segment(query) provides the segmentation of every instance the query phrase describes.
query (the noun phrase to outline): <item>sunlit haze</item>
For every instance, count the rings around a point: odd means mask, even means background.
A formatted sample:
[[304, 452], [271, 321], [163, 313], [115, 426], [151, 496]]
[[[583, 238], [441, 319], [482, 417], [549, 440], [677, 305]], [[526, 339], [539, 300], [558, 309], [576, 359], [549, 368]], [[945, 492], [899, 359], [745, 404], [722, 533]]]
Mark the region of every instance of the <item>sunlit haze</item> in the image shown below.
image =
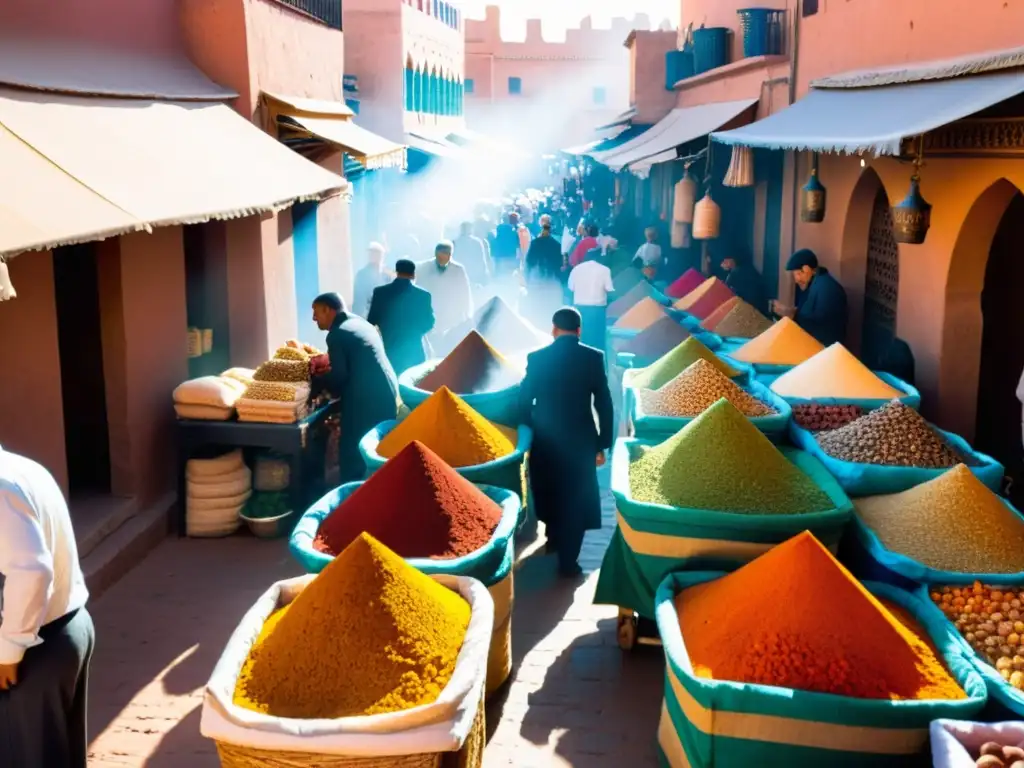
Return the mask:
[[678, 24], [680, 4], [677, 0], [567, 0], [468, 0], [461, 2], [467, 16], [474, 18], [483, 18], [485, 6], [494, 5], [502, 9], [502, 35], [505, 40], [522, 40], [525, 36], [525, 19], [541, 17], [546, 40], [563, 40], [566, 28], [576, 27], [581, 19], [590, 14], [596, 27], [607, 27], [611, 18], [618, 16], [631, 18], [638, 13], [645, 13], [650, 17], [652, 26], [657, 27], [663, 19], [668, 19], [674, 27]]

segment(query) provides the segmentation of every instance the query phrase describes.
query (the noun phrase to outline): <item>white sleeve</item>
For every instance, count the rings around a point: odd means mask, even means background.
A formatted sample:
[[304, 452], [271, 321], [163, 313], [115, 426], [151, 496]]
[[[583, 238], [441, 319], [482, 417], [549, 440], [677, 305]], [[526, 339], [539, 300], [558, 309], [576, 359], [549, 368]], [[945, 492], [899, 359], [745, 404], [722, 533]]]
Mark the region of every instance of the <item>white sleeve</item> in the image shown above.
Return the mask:
[[0, 573], [4, 573], [3, 596], [3, 621], [0, 625], [0, 664], [16, 664], [20, 662], [26, 650], [41, 643], [38, 633], [44, 622], [53, 581], [53, 563], [52, 556], [45, 544], [42, 530], [23, 496], [8, 489], [0, 490]]
[[616, 290], [613, 282], [611, 271], [609, 269], [605, 269], [604, 274], [604, 290], [608, 293], [612, 293]]

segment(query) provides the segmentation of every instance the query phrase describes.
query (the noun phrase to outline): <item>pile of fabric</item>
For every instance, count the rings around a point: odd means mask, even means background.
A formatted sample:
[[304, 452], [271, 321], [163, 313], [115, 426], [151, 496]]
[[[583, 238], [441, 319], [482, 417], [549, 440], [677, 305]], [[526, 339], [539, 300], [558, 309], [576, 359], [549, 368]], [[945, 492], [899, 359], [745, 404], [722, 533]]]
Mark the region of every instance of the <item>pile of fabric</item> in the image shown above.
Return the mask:
[[232, 368], [217, 376], [205, 376], [183, 382], [174, 391], [172, 396], [177, 417], [181, 419], [213, 420], [224, 421], [229, 420], [234, 414], [237, 401], [241, 398], [252, 379], [253, 371], [241, 368]]
[[235, 532], [240, 525], [239, 514], [252, 494], [252, 481], [251, 472], [244, 462], [241, 450], [236, 451], [211, 459], [191, 459], [186, 465], [186, 533], [192, 537], [213, 537], [226, 536]]

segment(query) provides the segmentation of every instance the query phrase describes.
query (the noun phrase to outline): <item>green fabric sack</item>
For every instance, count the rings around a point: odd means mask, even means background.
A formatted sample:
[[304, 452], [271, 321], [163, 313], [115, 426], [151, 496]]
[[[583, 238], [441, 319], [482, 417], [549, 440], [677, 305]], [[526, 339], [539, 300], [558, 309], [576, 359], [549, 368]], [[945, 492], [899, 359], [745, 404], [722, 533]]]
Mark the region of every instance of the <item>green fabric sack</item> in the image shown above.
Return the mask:
[[774, 546], [806, 530], [810, 531], [834, 553], [852, 513], [852, 503], [837, 483], [819, 462], [805, 452], [786, 447], [779, 448], [785, 457], [811, 478], [832, 499], [833, 507], [824, 512], [790, 515], [751, 515], [674, 507], [638, 502], [630, 496], [629, 467], [632, 456], [639, 447], [653, 445], [650, 441], [619, 439], [614, 446], [611, 461], [611, 487], [617, 506], [617, 526], [606, 551], [599, 575], [594, 602], [633, 610], [645, 618], [654, 619], [654, 593], [666, 575], [681, 568], [729, 570], [754, 559]]
[[[491, 392], [471, 394], [455, 393], [471, 407], [487, 419], [500, 424], [516, 425], [520, 422], [519, 403], [519, 383], [513, 386]], [[400, 399], [410, 410], [414, 409], [434, 393], [419, 388], [415, 385], [440, 364], [441, 360], [435, 359], [408, 369], [398, 377]]]
[[914, 594], [868, 581], [864, 586], [877, 597], [897, 603], [914, 616], [930, 636], [948, 668], [969, 698], [956, 701], [904, 701], [870, 700], [775, 687], [696, 678], [686, 649], [673, 599], [685, 588], [721, 577], [725, 573], [687, 572], [670, 574], [659, 586], [656, 599], [656, 619], [666, 658], [665, 694], [658, 734], [659, 759], [670, 768], [719, 768], [723, 766], [756, 766], [760, 768], [788, 768], [822, 766], [833, 768], [901, 768], [912, 765], [927, 765], [929, 722], [942, 718], [973, 720], [987, 702], [985, 682], [944, 623], [936, 620]]
[[[407, 562], [428, 575], [441, 574], [474, 577], [489, 587], [504, 579], [511, 572], [514, 562], [514, 535], [520, 515], [520, 501], [518, 495], [509, 490], [482, 484], [479, 489], [502, 507], [502, 517], [488, 544], [473, 553], [457, 558], [445, 560], [418, 558], [406, 558]], [[289, 550], [297, 562], [309, 573], [319, 573], [333, 560], [333, 556], [317, 551], [313, 544], [321, 524], [337, 507], [361, 485], [362, 481], [343, 485], [327, 493], [304, 513], [289, 538]]]

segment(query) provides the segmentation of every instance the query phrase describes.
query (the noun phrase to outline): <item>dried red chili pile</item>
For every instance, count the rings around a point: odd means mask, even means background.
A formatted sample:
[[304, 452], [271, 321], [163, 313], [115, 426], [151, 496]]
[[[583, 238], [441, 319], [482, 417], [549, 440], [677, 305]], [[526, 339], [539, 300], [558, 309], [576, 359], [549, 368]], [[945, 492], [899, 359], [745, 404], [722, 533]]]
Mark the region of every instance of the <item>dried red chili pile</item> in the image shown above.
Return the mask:
[[488, 543], [502, 516], [501, 507], [478, 488], [456, 472], [437, 455], [419, 441], [413, 441], [375, 473], [347, 498], [322, 522], [314, 543], [314, 549], [336, 556], [365, 531], [403, 558], [452, 559], [472, 553]]

